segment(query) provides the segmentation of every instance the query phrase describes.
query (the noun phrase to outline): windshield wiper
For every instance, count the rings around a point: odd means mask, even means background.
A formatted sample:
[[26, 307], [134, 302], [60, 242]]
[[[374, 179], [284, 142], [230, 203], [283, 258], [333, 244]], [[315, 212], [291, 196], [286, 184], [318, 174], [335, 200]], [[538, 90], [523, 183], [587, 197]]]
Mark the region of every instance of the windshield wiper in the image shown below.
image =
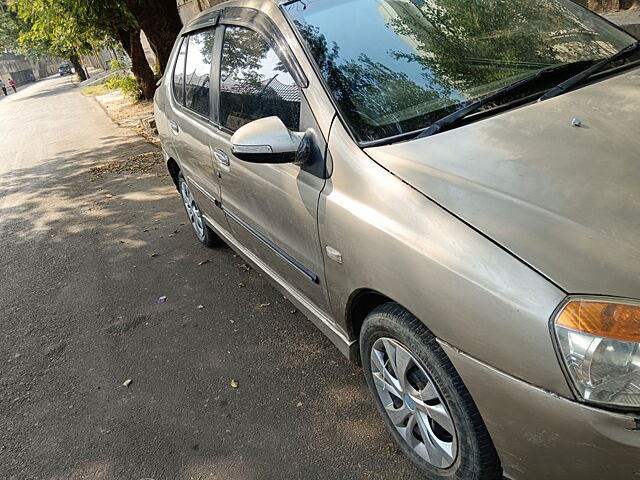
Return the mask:
[[475, 112], [481, 108], [495, 101], [499, 98], [504, 96], [525, 86], [539, 80], [543, 77], [548, 75], [570, 67], [576, 68], [576, 66], [592, 62], [590, 61], [581, 61], [558, 65], [541, 70], [514, 83], [500, 89], [489, 95], [484, 97], [479, 100], [459, 109], [448, 115], [438, 120], [421, 132], [415, 139], [427, 137], [435, 134], [439, 132], [444, 128], [456, 123]]
[[543, 101], [552, 98], [561, 94], [572, 88], [574, 86], [582, 82], [594, 74], [600, 71], [610, 64], [624, 57], [640, 48], [640, 42], [635, 42], [622, 49], [615, 54], [596, 63], [587, 69], [568, 79], [555, 87], [540, 97], [538, 101]]

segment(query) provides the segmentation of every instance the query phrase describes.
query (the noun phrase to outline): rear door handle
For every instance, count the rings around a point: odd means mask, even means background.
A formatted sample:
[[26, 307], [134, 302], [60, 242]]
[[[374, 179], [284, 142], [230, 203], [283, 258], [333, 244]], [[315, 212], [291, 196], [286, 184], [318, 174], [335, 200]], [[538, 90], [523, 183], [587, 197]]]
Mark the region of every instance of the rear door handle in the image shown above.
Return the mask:
[[169, 125], [173, 133], [177, 135], [178, 134], [180, 130], [178, 124], [174, 120], [170, 120], [169, 123]]
[[216, 148], [213, 153], [219, 164], [224, 167], [229, 167], [230, 165], [230, 161], [228, 155], [220, 149]]

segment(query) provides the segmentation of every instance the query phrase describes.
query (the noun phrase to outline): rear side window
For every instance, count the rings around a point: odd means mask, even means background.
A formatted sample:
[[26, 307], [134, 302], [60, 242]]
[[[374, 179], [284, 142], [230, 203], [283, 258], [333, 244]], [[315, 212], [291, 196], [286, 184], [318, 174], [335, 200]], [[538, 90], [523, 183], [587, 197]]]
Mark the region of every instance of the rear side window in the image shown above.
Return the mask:
[[243, 27], [229, 26], [225, 30], [221, 64], [220, 93], [220, 120], [222, 125], [233, 131], [254, 120], [271, 116], [278, 116], [289, 129], [298, 131], [300, 120], [300, 91], [285, 65], [263, 37], [253, 31]]
[[187, 45], [186, 39], [183, 39], [176, 62], [173, 75], [173, 91], [175, 99], [181, 104], [184, 105], [184, 97], [185, 61]]
[[208, 29], [193, 34], [189, 36], [185, 71], [185, 106], [191, 110], [206, 117], [209, 117], [210, 111], [210, 77], [214, 37], [215, 31], [212, 29]]

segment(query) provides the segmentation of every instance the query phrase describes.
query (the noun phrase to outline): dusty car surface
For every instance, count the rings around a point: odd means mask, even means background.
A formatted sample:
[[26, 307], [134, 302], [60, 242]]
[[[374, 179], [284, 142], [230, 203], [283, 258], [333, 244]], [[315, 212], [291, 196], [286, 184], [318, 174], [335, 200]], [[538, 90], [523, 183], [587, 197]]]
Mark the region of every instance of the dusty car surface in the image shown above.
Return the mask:
[[351, 360], [361, 363], [375, 403], [387, 427], [406, 455], [431, 479], [636, 479], [640, 468], [640, 75], [637, 40], [569, 0], [297, 0], [239, 0], [224, 3], [202, 14], [183, 29], [155, 99], [156, 118], [165, 158], [197, 237], [208, 247], [227, 243], [272, 280]]

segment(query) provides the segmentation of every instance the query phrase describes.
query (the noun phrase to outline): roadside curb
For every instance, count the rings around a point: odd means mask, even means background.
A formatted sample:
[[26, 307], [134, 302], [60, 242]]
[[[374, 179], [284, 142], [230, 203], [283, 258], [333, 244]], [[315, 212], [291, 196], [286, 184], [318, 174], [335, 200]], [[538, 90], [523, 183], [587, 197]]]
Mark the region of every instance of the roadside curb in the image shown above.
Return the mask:
[[134, 119], [130, 122], [122, 122], [115, 118], [107, 107], [107, 103], [105, 99], [110, 96], [118, 95], [122, 95], [121, 90], [116, 90], [105, 95], [93, 96], [92, 97], [103, 111], [112, 121], [116, 125], [121, 128], [125, 128], [133, 131], [158, 148], [160, 148], [160, 141], [155, 128], [155, 121], [153, 114], [144, 116], [140, 118]]

